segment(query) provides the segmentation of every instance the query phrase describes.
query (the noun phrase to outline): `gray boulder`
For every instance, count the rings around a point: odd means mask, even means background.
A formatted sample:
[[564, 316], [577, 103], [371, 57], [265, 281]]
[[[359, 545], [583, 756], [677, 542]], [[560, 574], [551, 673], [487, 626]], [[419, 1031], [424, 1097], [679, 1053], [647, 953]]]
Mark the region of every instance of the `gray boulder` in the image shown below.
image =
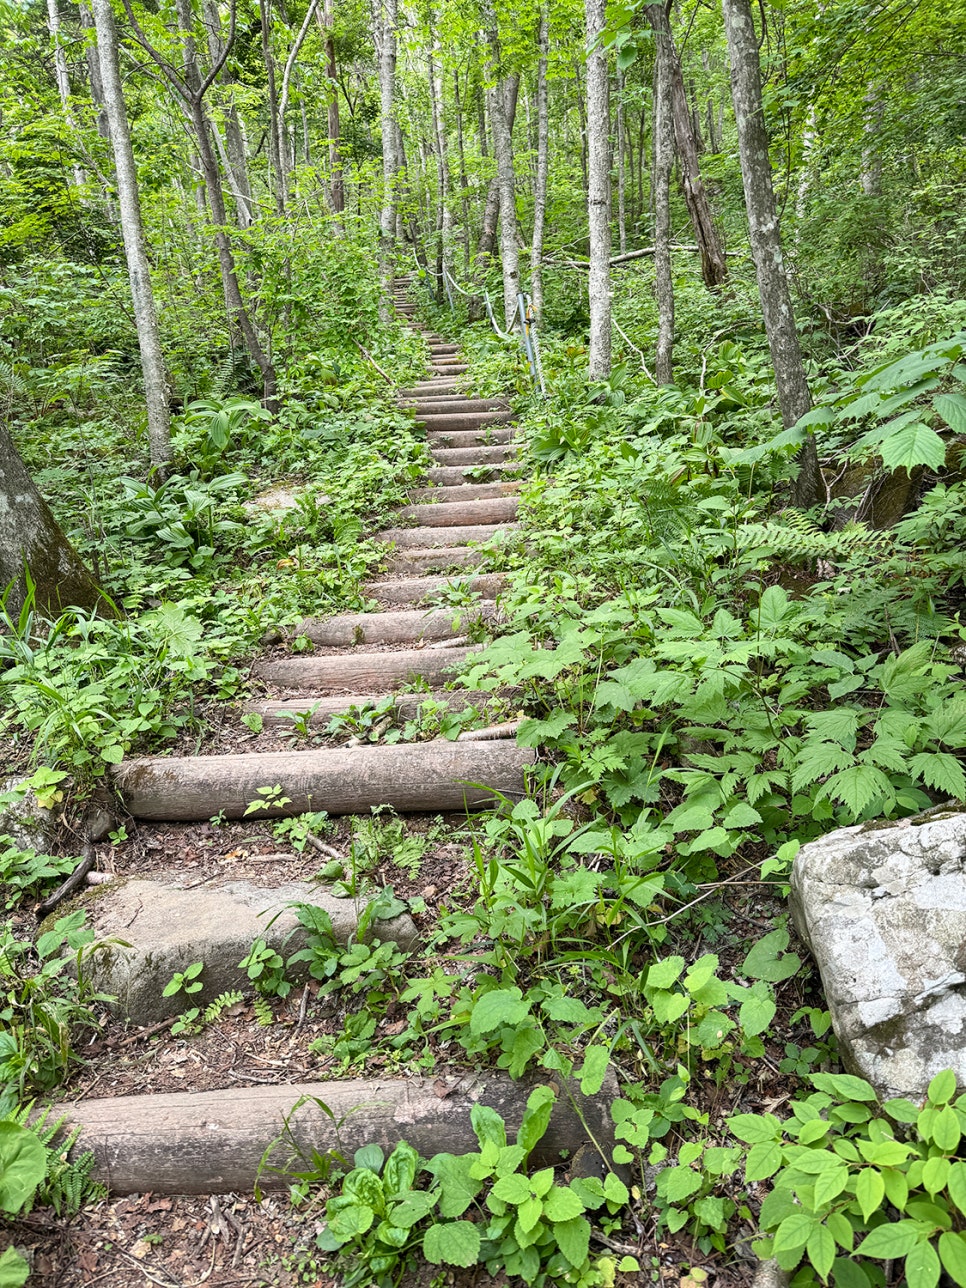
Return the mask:
[[948, 812], [901, 822], [843, 828], [803, 847], [794, 863], [791, 878], [791, 908], [796, 927], [817, 961], [844, 1063], [854, 1073], [868, 1080], [882, 1096], [922, 1097], [932, 1076], [946, 1067], [955, 1070], [960, 1086], [966, 1086], [966, 813]]
[[10, 794], [20, 797], [0, 806], [0, 835], [7, 835], [18, 849], [47, 853], [54, 843], [56, 828], [53, 812], [49, 809], [40, 807], [33, 792], [25, 787], [28, 779], [22, 777], [8, 779], [0, 783], [0, 795]]
[[[340, 899], [314, 884], [290, 882], [276, 887], [257, 886], [246, 881], [187, 889], [156, 881], [128, 879], [97, 886], [80, 901], [98, 938], [124, 942], [111, 944], [85, 958], [85, 975], [98, 989], [117, 997], [116, 1010], [139, 1024], [150, 1024], [195, 1006], [203, 1006], [226, 990], [252, 991], [246, 973], [238, 966], [258, 937], [287, 957], [305, 945], [305, 933], [287, 904], [301, 902], [321, 907], [330, 915], [336, 940], [344, 944], [356, 931], [361, 908], [353, 899]], [[409, 914], [375, 923], [374, 933], [383, 941], [393, 940], [405, 949], [415, 942], [417, 930]], [[187, 997], [183, 992], [165, 999], [162, 992], [174, 974], [197, 961], [203, 961], [202, 990]], [[304, 963], [295, 979], [309, 978]]]

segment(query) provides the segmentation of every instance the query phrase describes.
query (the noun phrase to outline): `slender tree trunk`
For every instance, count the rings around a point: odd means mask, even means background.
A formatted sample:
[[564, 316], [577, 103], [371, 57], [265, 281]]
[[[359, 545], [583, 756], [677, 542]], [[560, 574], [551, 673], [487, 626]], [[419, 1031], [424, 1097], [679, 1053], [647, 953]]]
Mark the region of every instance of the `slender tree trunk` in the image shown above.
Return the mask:
[[459, 76], [459, 72], [454, 69], [454, 98], [456, 113], [457, 144], [458, 150], [461, 211], [461, 236], [463, 251], [463, 269], [465, 277], [469, 276], [471, 262], [470, 231], [469, 189], [466, 163], [463, 120]]
[[674, 155], [671, 97], [671, 52], [665, 34], [658, 29], [655, 34], [653, 153], [655, 274], [655, 290], [658, 313], [658, 331], [655, 360], [655, 378], [660, 386], [673, 383], [674, 296], [671, 255], [670, 189]]
[[537, 138], [537, 156], [534, 195], [534, 219], [531, 249], [531, 297], [538, 322], [543, 317], [543, 282], [542, 278], [543, 246], [548, 180], [549, 142], [549, 113], [547, 77], [549, 46], [549, 29], [548, 4], [545, 0], [541, 5], [538, 38], [539, 55], [536, 88]]
[[281, 126], [277, 92], [275, 63], [271, 45], [271, 0], [259, 0], [259, 13], [262, 53], [266, 76], [267, 91], [269, 155], [269, 171], [274, 177], [274, 191], [276, 206], [279, 214], [284, 214], [287, 198], [287, 166], [285, 150], [286, 145]]
[[136, 168], [119, 72], [117, 32], [110, 0], [92, 0], [99, 58], [99, 72], [115, 163], [121, 227], [131, 289], [145, 391], [150, 459], [152, 465], [162, 473], [171, 459], [171, 453], [168, 386], [142, 222]]
[[[222, 88], [221, 104], [224, 117], [224, 143], [219, 145], [219, 152], [223, 151], [225, 168], [235, 204], [236, 222], [243, 232], [253, 224], [255, 211], [248, 169], [248, 155], [242, 122], [235, 102], [232, 79], [224, 66], [218, 76], [218, 83]], [[221, 19], [216, 0], [203, 0], [203, 10], [209, 54], [212, 66], [219, 61], [224, 51], [224, 43], [221, 37]]]
[[507, 328], [511, 326], [517, 310], [517, 297], [520, 287], [519, 260], [519, 236], [515, 199], [515, 179], [511, 117], [508, 109], [510, 93], [504, 69], [494, 0], [482, 0], [481, 9], [489, 49], [491, 74], [496, 83], [490, 95], [490, 117], [500, 194], [500, 243], [505, 322]]
[[[789, 428], [811, 409], [811, 398], [803, 363], [782, 250], [769, 155], [769, 143], [763, 112], [758, 46], [749, 0], [722, 0], [731, 72], [731, 88], [738, 133], [740, 160], [751, 247], [755, 264], [764, 324], [770, 348], [783, 424]], [[799, 457], [799, 472], [794, 491], [795, 504], [809, 507], [825, 497], [814, 437], [809, 431]]]
[[689, 215], [701, 255], [703, 278], [708, 289], [717, 291], [727, 278], [727, 263], [720, 236], [701, 176], [698, 148], [679, 58], [668, 18], [662, 4], [649, 4], [646, 8], [646, 16], [656, 34], [659, 30], [670, 43], [672, 73], [672, 104], [675, 143], [680, 166], [681, 180]]
[[319, 20], [325, 34], [326, 74], [329, 82], [327, 100], [328, 153], [332, 210], [337, 216], [341, 216], [345, 208], [344, 183], [340, 152], [340, 121], [338, 91], [338, 73], [333, 32], [334, 28], [334, 15], [331, 0], [324, 0], [324, 7], [319, 13]]
[[[86, 49], [86, 58], [91, 97], [96, 109], [96, 126], [99, 136], [104, 139], [109, 139], [110, 135], [107, 115], [104, 103], [104, 95], [100, 72], [99, 57], [96, 42], [91, 42]], [[81, 2], [78, 6], [80, 22], [83, 29], [88, 32], [94, 27], [93, 20], [88, 4]]]
[[871, 197], [879, 196], [881, 190], [882, 164], [879, 137], [883, 115], [883, 104], [881, 96], [875, 88], [870, 88], [866, 94], [863, 121], [863, 143], [861, 157], [861, 185], [865, 195]]
[[297, 60], [313, 17], [317, 9], [319, 0], [310, 0], [303, 20], [289, 51], [284, 65], [278, 107], [278, 124], [280, 144], [280, 171], [283, 181], [283, 186], [287, 202], [291, 173], [296, 160], [295, 128], [286, 129], [286, 117]]
[[589, 354], [589, 375], [592, 380], [605, 378], [611, 369], [611, 295], [609, 262], [611, 250], [610, 207], [610, 172], [611, 162], [608, 70], [605, 51], [599, 47], [599, 41], [606, 24], [606, 0], [585, 0], [586, 35], [588, 51], [587, 68], [589, 277], [590, 335]]
[[580, 137], [580, 156], [583, 188], [586, 200], [589, 189], [588, 136], [588, 125], [584, 97], [584, 91], [579, 63], [575, 63], [574, 67], [575, 77], [575, 90], [577, 103]]
[[623, 73], [619, 73], [617, 81], [617, 99], [616, 114], [617, 136], [616, 144], [617, 156], [618, 200], [618, 230], [619, 252], [623, 255], [627, 250], [626, 205], [625, 125], [624, 90], [625, 78]]
[[397, 164], [396, 157], [394, 108], [396, 59], [397, 0], [376, 0], [377, 14], [381, 9], [379, 25], [379, 69], [383, 166], [383, 188], [380, 221], [380, 243], [379, 252], [380, 272], [383, 290], [380, 311], [383, 320], [388, 321], [390, 313], [390, 299], [393, 271], [393, 257], [396, 233], [396, 205], [395, 188]]
[[[60, 17], [57, 0], [47, 0], [48, 25], [54, 54], [55, 77], [64, 117], [73, 130], [76, 126], [70, 104], [70, 87], [67, 60], [60, 36]], [[86, 181], [86, 176], [82, 167], [75, 164], [73, 168], [74, 184], [80, 188]]]
[[36, 606], [45, 616], [56, 617], [67, 607], [94, 608], [101, 599], [101, 591], [96, 581], [73, 549], [32, 480], [7, 429], [0, 422], [0, 595], [9, 587], [6, 598], [6, 611], [15, 619], [24, 603], [26, 592], [25, 567], [34, 585]]
[[452, 275], [453, 269], [453, 215], [451, 201], [451, 187], [447, 141], [443, 113], [444, 104], [442, 80], [438, 61], [439, 45], [431, 15], [429, 24], [430, 50], [427, 56], [429, 87], [435, 151], [438, 174], [438, 212], [437, 221], [439, 244], [440, 275], [445, 293], [448, 289], [444, 274]]

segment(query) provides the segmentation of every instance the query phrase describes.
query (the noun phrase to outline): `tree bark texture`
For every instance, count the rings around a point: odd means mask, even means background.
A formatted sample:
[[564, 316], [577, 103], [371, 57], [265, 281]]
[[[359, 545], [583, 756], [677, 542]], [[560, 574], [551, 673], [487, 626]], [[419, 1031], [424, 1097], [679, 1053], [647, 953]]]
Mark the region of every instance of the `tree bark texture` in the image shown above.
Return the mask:
[[[442, 1151], [461, 1155], [479, 1149], [469, 1116], [476, 1102], [496, 1110], [506, 1124], [509, 1139], [514, 1139], [536, 1079], [512, 1080], [508, 1075], [486, 1070], [486, 1074], [397, 1079], [363, 1079], [264, 1087], [236, 1086], [218, 1091], [88, 1099], [60, 1105], [70, 1127], [81, 1127], [80, 1147], [95, 1153], [95, 1177], [116, 1194], [151, 1192], [162, 1194], [250, 1192], [257, 1181], [265, 1189], [287, 1188], [286, 1167], [299, 1169], [301, 1158], [335, 1149], [349, 1158], [364, 1145], [377, 1142], [388, 1155], [400, 1140], [406, 1140], [426, 1159]], [[560, 1087], [547, 1131], [530, 1156], [534, 1167], [552, 1167], [594, 1141], [606, 1149], [608, 1160], [615, 1136], [608, 1108], [619, 1093], [612, 1076], [597, 1097], [584, 1097], [576, 1086], [570, 1087], [577, 1109]], [[270, 1149], [270, 1168], [259, 1172], [265, 1150]], [[289, 1134], [293, 1146], [271, 1146]]]
[[662, 4], [651, 4], [646, 7], [646, 15], [655, 33], [659, 32], [668, 43], [673, 127], [683, 190], [696, 241], [701, 251], [703, 278], [708, 289], [717, 290], [728, 277], [727, 263], [720, 236], [701, 175], [698, 146], [680, 62], [667, 14]]
[[394, 686], [409, 683], [418, 679], [442, 683], [455, 679], [460, 667], [473, 650], [465, 647], [432, 650], [426, 649], [399, 650], [394, 652], [308, 657], [294, 657], [256, 663], [253, 674], [264, 683], [317, 693], [340, 692], [390, 691]]
[[490, 54], [490, 73], [496, 84], [489, 97], [491, 130], [497, 167], [500, 215], [500, 246], [504, 304], [505, 326], [511, 327], [517, 311], [517, 298], [520, 288], [519, 259], [519, 232], [516, 212], [515, 175], [509, 98], [512, 92], [505, 75], [494, 0], [482, 0], [481, 6]]
[[496, 792], [518, 801], [525, 793], [524, 769], [535, 761], [534, 750], [510, 745], [458, 744], [442, 739], [423, 743], [300, 752], [273, 752], [195, 757], [147, 757], [124, 761], [111, 774], [131, 817], [161, 821], [204, 821], [220, 813], [226, 818], [243, 818], [251, 803], [261, 800], [260, 789], [278, 784], [278, 803], [259, 813], [269, 817], [283, 817], [323, 810], [332, 815], [367, 813], [374, 807], [389, 806], [400, 812], [436, 812], [493, 806]]
[[[763, 317], [774, 371], [783, 424], [789, 428], [811, 409], [811, 397], [805, 373], [782, 249], [769, 154], [769, 141], [764, 119], [758, 46], [749, 0], [722, 0], [731, 71], [731, 89], [738, 132], [740, 160], [752, 255], [754, 259]], [[797, 505], [810, 506], [825, 497], [813, 434], [809, 433], [799, 455], [799, 472], [793, 495]]]
[[15, 619], [24, 603], [26, 592], [25, 569], [34, 584], [36, 608], [45, 616], [56, 617], [67, 607], [93, 608], [103, 599], [99, 586], [73, 549], [32, 480], [7, 429], [0, 423], [0, 595], [9, 586], [6, 604], [7, 613]]
[[547, 76], [549, 45], [549, 27], [548, 6], [546, 2], [541, 5], [538, 38], [539, 53], [536, 86], [537, 154], [534, 187], [534, 219], [531, 246], [531, 296], [538, 323], [543, 313], [543, 247], [548, 181], [549, 157], [549, 110]]
[[656, 52], [654, 74], [653, 169], [655, 237], [655, 291], [658, 313], [658, 330], [655, 359], [655, 377], [659, 385], [671, 384], [673, 380], [674, 300], [671, 249], [670, 190], [674, 156], [671, 98], [671, 49], [665, 32], [658, 28], [655, 32]]
[[327, 100], [328, 152], [330, 179], [331, 204], [333, 212], [338, 216], [344, 212], [345, 206], [344, 183], [340, 152], [340, 114], [338, 92], [338, 71], [333, 33], [334, 29], [334, 14], [331, 0], [324, 0], [322, 9], [317, 11], [325, 34], [326, 74], [329, 82]]
[[375, 10], [379, 17], [379, 43], [378, 47], [383, 175], [383, 187], [380, 224], [379, 263], [383, 290], [379, 308], [384, 321], [388, 321], [390, 314], [390, 298], [393, 274], [393, 256], [396, 232], [396, 200], [395, 191], [397, 164], [394, 109], [397, 45], [396, 31], [398, 19], [397, 0], [376, 0]]
[[588, 210], [590, 270], [588, 288], [590, 316], [589, 375], [592, 380], [604, 378], [610, 373], [612, 340], [610, 266], [611, 240], [610, 217], [610, 169], [611, 165], [609, 87], [606, 53], [598, 44], [606, 23], [606, 0], [585, 0], [586, 35], [588, 48], [587, 62]]
[[110, 0], [92, 0], [99, 61], [100, 79], [115, 163], [121, 227], [131, 290], [145, 392], [151, 465], [163, 471], [171, 459], [169, 391], [142, 221], [136, 167], [119, 71], [117, 33]]

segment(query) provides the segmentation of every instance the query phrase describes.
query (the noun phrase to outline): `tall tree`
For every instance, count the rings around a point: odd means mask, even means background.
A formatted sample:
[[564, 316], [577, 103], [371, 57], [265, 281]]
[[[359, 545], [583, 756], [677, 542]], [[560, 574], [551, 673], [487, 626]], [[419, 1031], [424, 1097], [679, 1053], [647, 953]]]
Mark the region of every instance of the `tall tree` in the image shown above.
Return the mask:
[[516, 212], [515, 177], [511, 121], [508, 109], [510, 93], [505, 73], [496, 13], [493, 0], [482, 0], [481, 9], [490, 55], [490, 74], [495, 83], [489, 94], [491, 131], [497, 166], [500, 216], [500, 245], [505, 321], [510, 328], [517, 311], [517, 298], [520, 288], [519, 259], [519, 231]]
[[547, 78], [549, 45], [549, 27], [548, 0], [542, 0], [538, 32], [538, 48], [539, 54], [536, 85], [537, 153], [534, 187], [534, 217], [531, 247], [531, 295], [536, 318], [541, 321], [543, 310], [543, 247], [549, 167], [549, 111]]
[[[738, 133], [740, 160], [752, 255], [755, 263], [762, 313], [774, 371], [782, 419], [786, 428], [794, 425], [811, 409], [811, 399], [803, 361], [783, 255], [769, 153], [769, 140], [764, 118], [758, 45], [749, 0], [722, 0], [731, 72], [731, 88]], [[794, 490], [795, 503], [807, 507], [824, 499], [824, 488], [813, 434], [809, 431], [799, 457], [799, 471]]]
[[145, 391], [151, 464], [162, 473], [171, 459], [169, 393], [142, 221], [136, 168], [119, 72], [117, 32], [110, 0], [91, 0], [96, 31], [101, 91], [114, 155], [122, 235], [131, 289]]
[[610, 372], [612, 340], [610, 266], [611, 242], [610, 213], [610, 169], [611, 165], [609, 91], [607, 56], [601, 42], [606, 23], [606, 0], [585, 0], [585, 14], [587, 49], [587, 120], [589, 261], [589, 297], [590, 319], [589, 372], [591, 379], [605, 378]]
[[655, 254], [655, 292], [658, 311], [658, 330], [655, 359], [655, 376], [658, 384], [671, 384], [673, 379], [672, 364], [675, 307], [671, 255], [670, 189], [674, 157], [671, 98], [673, 78], [670, 43], [661, 29], [655, 30], [653, 153], [654, 234]]
[[380, 306], [382, 318], [388, 321], [393, 270], [393, 259], [396, 231], [396, 176], [398, 167], [396, 142], [395, 101], [398, 9], [396, 0], [374, 0], [374, 27], [379, 64], [382, 153], [383, 164], [379, 251], [380, 274], [383, 290]]

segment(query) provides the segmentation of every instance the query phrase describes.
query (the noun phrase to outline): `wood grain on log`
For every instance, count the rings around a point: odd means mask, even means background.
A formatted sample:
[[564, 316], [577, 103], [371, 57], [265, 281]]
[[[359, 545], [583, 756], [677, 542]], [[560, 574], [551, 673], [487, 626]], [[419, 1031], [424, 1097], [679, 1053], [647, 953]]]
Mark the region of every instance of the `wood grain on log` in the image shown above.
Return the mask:
[[[251, 1192], [263, 1155], [286, 1127], [303, 1156], [337, 1149], [349, 1158], [364, 1144], [377, 1143], [387, 1154], [404, 1138], [426, 1159], [440, 1152], [462, 1154], [479, 1149], [469, 1116], [475, 1102], [494, 1108], [505, 1122], [509, 1139], [514, 1139], [535, 1080], [513, 1081], [502, 1071], [457, 1077], [352, 1080], [264, 1087], [235, 1086], [219, 1091], [132, 1096], [70, 1102], [57, 1107], [71, 1126], [81, 1127], [80, 1147], [95, 1153], [95, 1178], [117, 1195], [150, 1191], [157, 1194]], [[577, 1113], [560, 1085], [547, 1132], [530, 1157], [534, 1167], [558, 1165], [594, 1140], [610, 1153], [615, 1138], [608, 1108], [619, 1092], [610, 1078], [599, 1095], [591, 1099], [570, 1088], [581, 1113]], [[270, 1155], [271, 1165], [283, 1171], [294, 1163], [290, 1146], [278, 1145]], [[283, 1173], [266, 1171], [258, 1179], [263, 1189], [285, 1188], [289, 1182]]]
[[443, 653], [417, 649], [329, 656], [294, 657], [256, 663], [252, 672], [257, 678], [274, 685], [325, 692], [390, 691], [392, 687], [422, 678], [430, 681], [451, 679], [472, 648], [447, 650]]
[[387, 572], [396, 577], [417, 576], [424, 573], [435, 573], [450, 570], [467, 569], [478, 569], [481, 561], [480, 550], [466, 546], [423, 549], [408, 549], [388, 559], [385, 566]]
[[431, 450], [438, 448], [465, 448], [470, 447], [503, 446], [521, 440], [517, 427], [491, 428], [457, 430], [453, 429], [442, 431], [430, 430], [427, 434], [427, 444]]
[[414, 488], [406, 494], [412, 503], [439, 503], [444, 504], [475, 500], [491, 500], [515, 495], [520, 490], [520, 483], [516, 481], [477, 483], [461, 482], [456, 485]]
[[[314, 728], [326, 725], [333, 716], [355, 708], [373, 707], [386, 701], [387, 694], [342, 695], [317, 697], [307, 694], [301, 698], [283, 699], [265, 699], [247, 702], [243, 706], [243, 712], [261, 715], [266, 726], [292, 727], [292, 717], [308, 713], [308, 724]], [[456, 712], [472, 707], [484, 712], [497, 700], [510, 701], [519, 694], [517, 690], [507, 689], [492, 693], [485, 691], [465, 689], [453, 689], [394, 695], [391, 709], [398, 719], [413, 719], [425, 702], [445, 706], [448, 710]]]
[[518, 458], [502, 463], [489, 463], [483, 467], [468, 465], [446, 466], [434, 466], [426, 470], [425, 477], [431, 482], [442, 487], [451, 487], [483, 482], [504, 480], [515, 481], [519, 476], [522, 465]]
[[406, 610], [390, 612], [346, 614], [327, 619], [309, 618], [302, 621], [294, 632], [294, 636], [304, 636], [322, 647], [351, 647], [367, 644], [398, 644], [451, 638], [465, 633], [468, 622], [494, 618], [497, 606], [491, 601], [481, 601], [471, 606], [430, 610]]
[[433, 504], [406, 506], [397, 511], [397, 517], [402, 520], [433, 527], [508, 523], [515, 520], [520, 503], [516, 497], [485, 499], [462, 498], [451, 500], [438, 495], [442, 489], [437, 489], [437, 502]]
[[127, 760], [113, 770], [112, 777], [130, 814], [136, 818], [163, 821], [204, 821], [220, 813], [226, 818], [242, 818], [252, 803], [264, 798], [259, 789], [277, 786], [287, 803], [258, 813], [277, 818], [319, 810], [334, 815], [368, 812], [373, 806], [386, 805], [400, 811], [460, 811], [494, 804], [494, 790], [517, 800], [524, 794], [524, 768], [534, 760], [534, 751], [498, 743], [456, 743], [440, 739], [425, 743], [359, 746], [345, 749], [258, 753], [196, 757], [144, 757]]
[[495, 573], [483, 573], [446, 576], [431, 576], [407, 578], [366, 583], [364, 589], [367, 596], [383, 604], [420, 603], [441, 595], [453, 589], [474, 593], [489, 599], [495, 598], [506, 585], [505, 574]]
[[452, 466], [456, 465], [485, 467], [518, 459], [516, 449], [508, 444], [499, 446], [451, 449], [433, 448], [431, 454], [434, 461], [441, 466]]
[[375, 535], [377, 540], [393, 543], [400, 550], [424, 549], [429, 547], [452, 546], [470, 542], [481, 543], [489, 541], [498, 534], [517, 530], [521, 525], [514, 523], [489, 525], [464, 525], [444, 527], [424, 527], [387, 529]]

